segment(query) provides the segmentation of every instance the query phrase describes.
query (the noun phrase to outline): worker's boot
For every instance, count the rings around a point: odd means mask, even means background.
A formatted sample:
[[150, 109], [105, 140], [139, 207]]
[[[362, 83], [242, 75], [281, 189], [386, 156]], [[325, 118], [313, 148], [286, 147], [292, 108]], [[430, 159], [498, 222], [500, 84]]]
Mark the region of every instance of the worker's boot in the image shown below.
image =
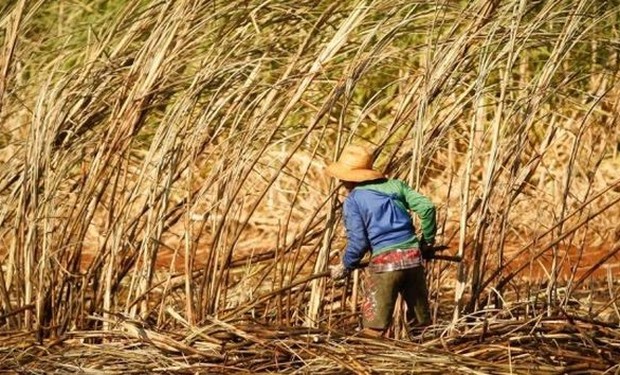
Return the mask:
[[424, 341], [424, 337], [427, 332], [431, 322], [427, 322], [417, 325], [415, 321], [410, 321], [408, 325], [409, 325], [409, 339], [414, 342], [418, 342], [420, 343]]

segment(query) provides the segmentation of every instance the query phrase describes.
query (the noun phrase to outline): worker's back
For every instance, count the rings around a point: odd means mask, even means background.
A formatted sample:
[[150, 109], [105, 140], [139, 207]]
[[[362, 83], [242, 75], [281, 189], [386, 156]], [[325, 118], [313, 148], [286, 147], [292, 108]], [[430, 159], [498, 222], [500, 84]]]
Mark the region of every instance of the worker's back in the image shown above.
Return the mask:
[[[387, 189], [378, 190], [374, 187], [388, 187], [386, 182], [378, 184], [374, 184], [369, 187], [363, 186], [357, 187], [348, 195], [346, 205], [355, 205], [364, 224], [364, 228], [367, 234], [373, 254], [379, 253], [383, 250], [388, 249], [396, 245], [401, 245], [406, 242], [415, 241], [415, 235], [412, 220], [407, 210], [405, 209], [402, 196], [396, 192], [391, 192]], [[351, 214], [354, 210], [345, 210], [346, 214]], [[345, 222], [350, 220], [345, 215]]]

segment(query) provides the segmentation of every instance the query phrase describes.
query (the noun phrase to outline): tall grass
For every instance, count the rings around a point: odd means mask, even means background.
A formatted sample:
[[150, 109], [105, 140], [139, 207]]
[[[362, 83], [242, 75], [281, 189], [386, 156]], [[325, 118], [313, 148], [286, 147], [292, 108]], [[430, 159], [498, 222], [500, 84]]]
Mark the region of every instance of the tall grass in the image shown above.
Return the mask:
[[[442, 240], [464, 259], [459, 265], [431, 262], [429, 275], [438, 326], [452, 321], [457, 326], [481, 311], [528, 300], [534, 291], [544, 287], [544, 309], [550, 317], [588, 286], [588, 280], [618, 266], [619, 166], [618, 3], [588, 0], [443, 2], [359, 1], [127, 2], [98, 0], [86, 3], [16, 1], [0, 7], [0, 158], [2, 162], [0, 186], [0, 314], [4, 331], [29, 330], [42, 340], [77, 330], [112, 330], [119, 315], [168, 330], [182, 322], [190, 326], [250, 317], [263, 325], [354, 327], [359, 283], [338, 288], [326, 280], [308, 275], [322, 274], [344, 246], [338, 188], [322, 171], [350, 141], [376, 148], [377, 163], [388, 175], [406, 180], [438, 203]], [[588, 254], [596, 249], [601, 262], [592, 262]]]

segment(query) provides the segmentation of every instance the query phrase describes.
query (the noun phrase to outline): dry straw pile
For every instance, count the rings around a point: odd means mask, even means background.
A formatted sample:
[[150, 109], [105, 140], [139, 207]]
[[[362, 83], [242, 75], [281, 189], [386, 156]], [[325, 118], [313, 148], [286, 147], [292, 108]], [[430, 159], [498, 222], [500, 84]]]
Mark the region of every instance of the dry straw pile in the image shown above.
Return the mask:
[[[154, 1], [39, 1], [11, 0], [0, 5], [0, 370], [42, 372], [240, 372], [361, 373], [380, 372], [495, 373], [620, 372], [619, 295], [620, 169], [619, 2], [590, 0], [428, 1], [390, 0]], [[465, 261], [456, 264], [433, 260], [427, 267], [436, 324], [412, 342], [406, 341], [399, 316], [390, 340], [367, 340], [355, 334], [360, 288], [358, 274], [338, 286], [321, 277], [328, 263], [335, 262], [344, 243], [339, 214], [341, 195], [321, 170], [349, 142], [377, 147], [377, 163], [387, 174], [406, 180], [439, 204], [440, 240]]]

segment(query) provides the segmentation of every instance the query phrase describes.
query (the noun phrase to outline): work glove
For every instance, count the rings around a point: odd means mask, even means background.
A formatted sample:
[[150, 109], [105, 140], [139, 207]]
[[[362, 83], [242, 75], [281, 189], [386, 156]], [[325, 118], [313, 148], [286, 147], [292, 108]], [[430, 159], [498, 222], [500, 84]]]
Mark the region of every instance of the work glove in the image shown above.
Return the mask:
[[423, 237], [420, 242], [420, 249], [422, 254], [422, 258], [425, 260], [429, 260], [434, 258], [435, 249], [434, 248], [434, 242], [432, 242], [426, 241]]
[[332, 280], [339, 280], [343, 279], [348, 275], [350, 271], [346, 268], [344, 266], [341, 262], [340, 264], [336, 265], [329, 266], [330, 276]]

